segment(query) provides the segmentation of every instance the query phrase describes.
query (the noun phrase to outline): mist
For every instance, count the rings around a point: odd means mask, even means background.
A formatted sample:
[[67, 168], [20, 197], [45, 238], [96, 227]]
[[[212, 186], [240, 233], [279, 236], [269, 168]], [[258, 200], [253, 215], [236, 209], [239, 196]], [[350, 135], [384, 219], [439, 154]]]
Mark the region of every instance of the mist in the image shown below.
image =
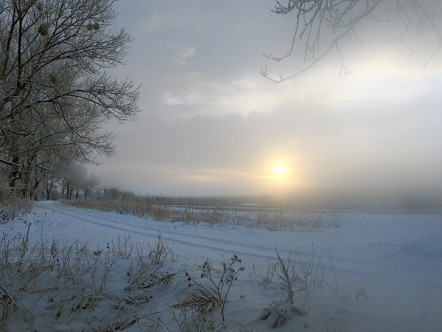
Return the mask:
[[[116, 134], [117, 155], [110, 159], [102, 159], [99, 167], [90, 169], [99, 175], [104, 186], [114, 186], [140, 194], [175, 196], [263, 196], [284, 197], [294, 205], [341, 208], [366, 206], [400, 208], [440, 207], [442, 200], [442, 131], [442, 116], [439, 110], [442, 100], [440, 92], [442, 68], [441, 55], [437, 54], [427, 63], [434, 41], [417, 38], [413, 55], [402, 44], [378, 42], [395, 33], [393, 24], [380, 35], [385, 26], [379, 25], [379, 31], [362, 27], [359, 32], [364, 42], [349, 41], [344, 57], [347, 75], [340, 75], [340, 57], [334, 54], [300, 77], [281, 84], [272, 84], [257, 73], [266, 62], [261, 53], [280, 52], [288, 48], [292, 23], [270, 12], [271, 6], [267, 1], [254, 2], [253, 8], [247, 7], [247, 16], [232, 0], [219, 5], [189, 6], [133, 1], [130, 6], [121, 4], [117, 8], [120, 22], [135, 39], [129, 51], [127, 65], [119, 69], [118, 75], [132, 77], [142, 83], [140, 106], [142, 112], [136, 122], [123, 126], [109, 126]], [[289, 73], [294, 63], [290, 62], [279, 69]]]

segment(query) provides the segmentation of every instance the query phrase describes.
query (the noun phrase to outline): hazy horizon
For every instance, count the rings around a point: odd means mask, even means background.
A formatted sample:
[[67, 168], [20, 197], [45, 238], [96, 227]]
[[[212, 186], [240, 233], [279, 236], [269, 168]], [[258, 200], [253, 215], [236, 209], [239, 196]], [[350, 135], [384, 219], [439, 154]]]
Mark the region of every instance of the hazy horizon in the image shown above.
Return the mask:
[[117, 75], [130, 78], [142, 85], [139, 120], [122, 126], [108, 125], [116, 134], [117, 155], [109, 159], [101, 159], [102, 165], [88, 169], [100, 177], [102, 186], [113, 186], [140, 194], [176, 196], [307, 195], [314, 193], [339, 193], [346, 196], [358, 192], [373, 196], [398, 196], [442, 197], [442, 117], [441, 113], [442, 59], [439, 53], [424, 67], [435, 46], [434, 40], [423, 38], [414, 40], [414, 53], [399, 43], [382, 43], [394, 34], [394, 25], [377, 24], [378, 29], [360, 27], [358, 31], [363, 42], [352, 41], [343, 49], [345, 65], [351, 74], [339, 76], [341, 59], [335, 52], [304, 75], [282, 84], [271, 83], [259, 75], [260, 68], [269, 64], [269, 70], [290, 74], [297, 63], [290, 60], [275, 69], [262, 53], [282, 54], [289, 48], [294, 20], [270, 12], [274, 3], [263, 0], [239, 3], [232, 0], [215, 3], [187, 2], [185, 6], [175, 1], [146, 3], [140, 0], [124, 0], [117, 3], [118, 24], [126, 29], [134, 39], [127, 57], [127, 64], [116, 71]]

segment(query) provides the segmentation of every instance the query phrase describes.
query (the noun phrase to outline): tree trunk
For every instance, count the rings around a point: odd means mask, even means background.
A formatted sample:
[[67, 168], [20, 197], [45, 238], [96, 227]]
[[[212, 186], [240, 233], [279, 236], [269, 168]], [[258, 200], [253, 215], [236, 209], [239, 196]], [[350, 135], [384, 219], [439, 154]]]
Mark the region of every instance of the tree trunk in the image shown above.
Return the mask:
[[20, 179], [21, 179], [21, 166], [19, 163], [19, 157], [15, 156], [12, 159], [12, 170], [9, 175], [9, 186], [11, 190], [11, 192], [15, 192], [16, 190], [16, 181]]
[[50, 200], [50, 196], [53, 188], [53, 179], [51, 179], [46, 181], [46, 199], [49, 200]]

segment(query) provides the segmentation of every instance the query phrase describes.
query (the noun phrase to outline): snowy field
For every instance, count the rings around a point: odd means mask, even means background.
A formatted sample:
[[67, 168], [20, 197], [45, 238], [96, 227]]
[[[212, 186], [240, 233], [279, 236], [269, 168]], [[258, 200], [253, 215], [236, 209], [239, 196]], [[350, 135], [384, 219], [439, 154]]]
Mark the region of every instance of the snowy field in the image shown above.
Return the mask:
[[[208, 325], [191, 325], [196, 315], [185, 302], [192, 290], [211, 282], [200, 266], [206, 261], [222, 270], [222, 261], [233, 266], [237, 280], [232, 280], [224, 310], [224, 324], [227, 331], [271, 331], [272, 316], [265, 320], [258, 319], [265, 308], [275, 308], [287, 298], [287, 291], [281, 288], [281, 271], [275, 249], [286, 264], [295, 268], [298, 277], [293, 285], [295, 305], [305, 311], [304, 315], [293, 317], [276, 331], [442, 331], [442, 214], [370, 213], [341, 212], [327, 215], [333, 222], [313, 226], [298, 226], [288, 230], [273, 231], [230, 224], [188, 224], [180, 222], [160, 222], [131, 215], [80, 209], [55, 202], [38, 202], [31, 213], [0, 226], [2, 255], [25, 256], [24, 251], [13, 246], [27, 246], [27, 252], [35, 252], [25, 259], [43, 262], [58, 257], [51, 268], [77, 265], [59, 262], [60, 257], [70, 261], [80, 254], [89, 259], [89, 265], [82, 263], [85, 271], [94, 266], [93, 280], [95, 292], [91, 294], [63, 279], [54, 278], [51, 271], [35, 272], [35, 280], [15, 271], [23, 271], [25, 265], [2, 271], [0, 289], [3, 325], [9, 331], [91, 331], [96, 330], [157, 331], [206, 330]], [[157, 279], [141, 285], [140, 265], [145, 257], [152, 257], [153, 252], [161, 261], [155, 269], [150, 262], [145, 267], [156, 273]], [[208, 316], [218, 329], [222, 320], [220, 305]], [[219, 282], [220, 274], [213, 270], [212, 281]], [[107, 266], [98, 259], [112, 260]], [[0, 257], [3, 262], [15, 259]], [[42, 253], [45, 249], [51, 251], [46, 256]], [[86, 281], [77, 275], [79, 283]], [[137, 258], [135, 264], [128, 256]], [[92, 256], [85, 254], [87, 247]]]

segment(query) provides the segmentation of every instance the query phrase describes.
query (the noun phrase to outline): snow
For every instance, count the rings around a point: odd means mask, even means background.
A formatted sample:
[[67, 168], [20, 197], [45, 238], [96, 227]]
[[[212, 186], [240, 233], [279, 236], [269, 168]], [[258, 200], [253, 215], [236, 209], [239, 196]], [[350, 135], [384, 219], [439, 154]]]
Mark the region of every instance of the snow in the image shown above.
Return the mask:
[[[85, 308], [76, 310], [64, 310], [59, 318], [54, 315], [56, 304], [47, 303], [63, 297], [58, 293], [50, 297], [51, 292], [39, 294], [36, 290], [25, 292], [0, 284], [14, 300], [16, 307], [8, 312], [7, 331], [80, 331], [99, 330], [118, 319], [124, 320], [135, 315], [142, 317], [127, 325], [127, 331], [162, 330], [179, 332], [183, 311], [171, 307], [184, 299], [188, 288], [185, 272], [200, 283], [208, 280], [200, 278], [201, 270], [198, 266], [207, 260], [216, 267], [224, 261], [229, 262], [232, 255], [239, 255], [244, 271], [237, 272], [238, 280], [233, 281], [225, 309], [225, 323], [227, 331], [270, 331], [271, 321], [258, 319], [263, 310], [282, 301], [285, 297], [279, 278], [275, 273], [268, 284], [252, 276], [253, 269], [265, 276], [268, 267], [277, 263], [276, 248], [283, 259], [292, 258], [305, 263], [314, 262], [317, 282], [306, 292], [296, 283], [294, 297], [296, 305], [306, 310], [307, 315], [295, 316], [277, 331], [442, 331], [442, 214], [336, 212], [326, 216], [335, 222], [313, 226], [298, 226], [282, 230], [274, 230], [231, 224], [190, 224], [182, 222], [161, 222], [128, 214], [87, 210], [48, 201], [37, 203], [32, 212], [22, 217], [0, 226], [0, 233], [12, 239], [16, 234], [25, 234], [29, 224], [30, 247], [36, 243], [44, 243], [50, 247], [54, 242], [68, 246], [78, 240], [79, 246], [85, 245], [99, 255], [110, 247], [132, 247], [134, 257], [146, 256], [154, 249], [160, 237], [168, 251], [167, 261], [158, 269], [160, 275], [170, 275], [170, 281], [143, 291], [151, 300], [119, 310], [115, 310], [117, 299], [128, 298], [128, 272], [134, 275], [137, 270], [136, 264], [122, 256], [114, 262], [102, 292], [98, 292], [96, 300], [82, 303]], [[213, 314], [216, 323], [220, 323], [219, 307]], [[142, 293], [132, 292], [131, 299]], [[93, 301], [96, 307], [87, 308]], [[0, 301], [0, 307], [6, 305]]]

